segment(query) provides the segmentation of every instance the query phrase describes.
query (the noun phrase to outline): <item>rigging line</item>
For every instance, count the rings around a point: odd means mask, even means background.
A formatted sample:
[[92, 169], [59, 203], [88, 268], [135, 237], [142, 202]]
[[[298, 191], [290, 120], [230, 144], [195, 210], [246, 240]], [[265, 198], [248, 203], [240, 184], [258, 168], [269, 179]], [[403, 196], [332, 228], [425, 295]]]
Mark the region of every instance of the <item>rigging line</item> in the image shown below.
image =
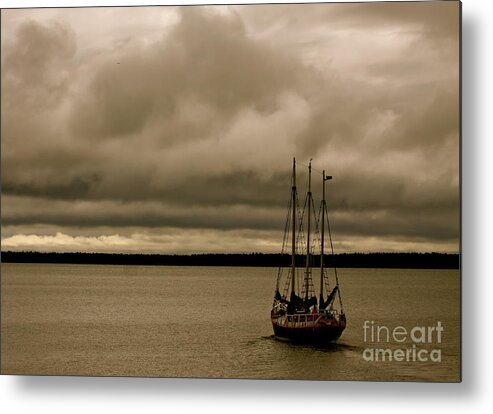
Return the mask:
[[289, 221], [289, 215], [291, 211], [291, 205], [289, 204], [287, 209], [288, 213], [287, 215], [285, 224], [284, 229], [284, 233], [282, 247], [281, 253], [283, 254], [285, 252], [287, 241], [287, 236], [289, 232], [290, 225]]
[[[291, 229], [291, 219], [292, 209], [298, 207], [298, 200], [297, 193], [295, 190], [294, 199], [294, 204], [293, 201], [292, 192], [287, 199], [287, 212], [285, 228], [283, 243], [282, 253], [284, 254], [286, 251], [287, 242], [290, 231], [294, 231], [294, 229]], [[284, 297], [287, 297], [292, 278], [295, 276], [290, 273], [293, 273], [291, 267], [287, 272], [284, 289]], [[285, 270], [282, 266], [279, 269], [277, 284], [277, 291], [279, 288], [280, 283]], [[296, 253], [296, 246], [295, 248], [295, 255]]]
[[[284, 231], [283, 243], [281, 253], [282, 256], [285, 252], [287, 241], [287, 237], [289, 232], [290, 224], [290, 218], [291, 206], [292, 202], [290, 198], [288, 199], [287, 206], [288, 214], [287, 214], [285, 226]], [[279, 291], [279, 288], [283, 271], [281, 265], [278, 270], [278, 272], [276, 284], [276, 292]]]
[[[301, 250], [299, 246], [300, 234], [302, 237], [302, 225], [300, 225], [300, 220], [302, 224], [303, 213], [300, 213], [298, 192], [296, 190], [295, 195], [295, 205], [297, 212], [297, 227], [299, 231], [297, 232], [295, 244], [295, 258], [296, 260], [297, 251]], [[293, 272], [291, 268], [288, 269], [284, 289], [284, 297], [287, 297], [291, 284], [292, 277], [293, 279], [294, 277], [299, 287], [299, 281], [297, 277], [297, 267]], [[289, 209], [287, 218], [289, 225], [290, 230], [291, 223], [290, 216], [292, 212], [291, 208], [293, 208], [293, 201], [292, 197], [289, 197], [288, 202]], [[286, 239], [287, 241], [287, 235], [285, 235]], [[292, 228], [291, 231], [295, 231]]]
[[[322, 171], [321, 171], [317, 169], [312, 166], [311, 169], [312, 167], [312, 171], [313, 170], [321, 174], [322, 174]], [[302, 163], [303, 162], [298, 162], [298, 164], [303, 166], [307, 168], [310, 166]]]
[[[326, 292], [330, 292], [330, 280], [328, 276], [327, 268], [328, 267], [324, 266], [323, 271], [323, 282]], [[319, 224], [321, 220], [322, 214], [324, 214], [324, 205], [321, 201], [319, 209], [318, 214], [316, 217], [316, 221], [317, 229], [318, 230]], [[323, 256], [323, 258], [321, 253], [320, 257], [321, 256], [320, 260], [324, 260], [325, 263], [325, 256], [328, 254], [324, 252]], [[321, 240], [321, 234], [319, 230], [317, 234], [319, 238], [318, 240]]]
[[[298, 250], [301, 251], [304, 249], [305, 243], [303, 220], [305, 215], [306, 209], [308, 202], [308, 194], [305, 198], [303, 208], [299, 216], [299, 226], [298, 237], [299, 244], [297, 244]], [[299, 291], [300, 294], [303, 294], [304, 290], [304, 277], [301, 271], [299, 266], [297, 274], [297, 278], [298, 286], [301, 286], [301, 289]]]
[[292, 201], [290, 198], [287, 203], [287, 213], [284, 231], [283, 243], [281, 252], [284, 253], [286, 247], [288, 235], [290, 227], [290, 218], [292, 205]]
[[[309, 168], [309, 165], [303, 163], [298, 161], [298, 164], [303, 166], [307, 168]], [[311, 168], [315, 171], [321, 174], [322, 174], [322, 171], [321, 171], [317, 169], [312, 166]], [[310, 161], [313, 161], [313, 158], [311, 158]]]
[[[316, 247], [320, 241], [319, 222], [318, 218], [316, 214], [314, 214], [315, 222], [315, 233], [312, 239], [314, 242], [311, 247], [308, 257], [309, 262], [308, 263], [310, 270], [307, 274], [305, 272], [305, 279], [302, 288], [301, 295], [314, 295], [315, 293], [311, 268], [313, 264], [314, 257], [316, 253]], [[314, 202], [313, 197], [306, 196], [305, 203], [303, 211], [305, 211], [308, 204], [310, 204], [314, 212], [316, 211]]]
[[335, 263], [335, 259], [333, 245], [331, 234], [331, 228], [328, 214], [328, 210], [326, 207], [326, 215], [328, 227], [329, 238], [332, 255], [333, 261], [334, 272], [336, 281], [336, 285], [338, 288], [338, 296], [341, 307], [341, 313], [344, 313], [342, 300], [340, 292], [338, 276], [337, 269]]
[[[299, 209], [299, 199], [300, 198], [296, 197], [298, 217], [298, 221], [297, 225], [298, 229], [297, 236], [295, 244], [297, 252], [302, 250], [304, 242], [303, 222], [303, 218], [305, 214], [306, 206], [306, 198], [304, 204], [303, 209]], [[300, 268], [296, 265], [294, 274], [295, 280], [299, 290], [301, 285]], [[300, 292], [300, 290], [297, 291]]]
[[330, 283], [325, 267], [324, 270], [324, 285], [326, 289], [326, 292], [330, 292]]
[[[313, 261], [316, 254], [317, 253], [316, 246], [320, 246], [321, 241], [319, 227], [319, 220], [316, 214], [314, 214], [315, 228], [313, 239], [314, 242], [312, 246], [311, 253], [312, 257], [311, 258], [311, 263], [313, 266]], [[309, 275], [309, 280], [310, 284], [309, 288], [309, 293], [311, 293], [315, 296], [315, 288], [313, 282], [313, 277], [311, 273]], [[314, 212], [316, 211], [315, 208], [315, 204], [312, 196], [311, 200], [311, 204]]]
[[[290, 222], [289, 218], [291, 210], [291, 203], [292, 205], [291, 197], [289, 197], [287, 202], [286, 205], [288, 213], [287, 212], [286, 220], [284, 228], [284, 233], [282, 247], [281, 254], [284, 254], [285, 252], [287, 241], [287, 237], [289, 232], [289, 228]], [[282, 272], [282, 267], [279, 267], [278, 278]], [[279, 284], [279, 283], [279, 279], [277, 283], [277, 289]]]
[[[320, 222], [321, 204], [317, 214], [314, 214], [315, 224], [315, 230], [313, 240], [314, 241], [313, 246], [312, 252], [313, 258], [318, 255], [320, 258], [320, 260], [324, 260], [321, 256], [321, 241]], [[315, 212], [315, 205], [313, 199], [312, 200], [313, 211]], [[319, 285], [320, 291], [324, 285], [323, 281], [321, 286]], [[315, 294], [315, 286], [313, 286], [313, 291]], [[324, 281], [326, 277], [322, 276]], [[312, 284], [313, 282], [313, 275], [312, 277]], [[325, 271], [321, 274], [324, 275]]]

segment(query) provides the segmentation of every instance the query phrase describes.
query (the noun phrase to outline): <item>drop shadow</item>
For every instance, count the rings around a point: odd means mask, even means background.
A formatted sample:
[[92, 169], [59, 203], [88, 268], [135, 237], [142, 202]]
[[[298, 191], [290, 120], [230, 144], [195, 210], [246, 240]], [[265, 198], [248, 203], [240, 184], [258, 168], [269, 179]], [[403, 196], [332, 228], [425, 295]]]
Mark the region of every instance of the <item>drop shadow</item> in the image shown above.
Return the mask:
[[[481, 262], [479, 240], [477, 236], [481, 231], [480, 214], [480, 168], [478, 161], [481, 153], [480, 138], [477, 127], [478, 123], [478, 104], [480, 91], [479, 78], [479, 25], [476, 16], [463, 16], [462, 33], [462, 104], [461, 123], [462, 129], [461, 150], [461, 247], [461, 368], [463, 381], [459, 393], [473, 395], [478, 388], [479, 366], [479, 348], [475, 333], [479, 330], [478, 322], [480, 315], [480, 305], [477, 299], [480, 293], [479, 279], [481, 272], [479, 266]], [[469, 200], [464, 204], [462, 200]]]
[[[477, 393], [478, 385], [479, 357], [477, 341], [470, 339], [462, 342], [463, 382], [459, 384], [392, 382], [343, 381], [337, 382], [296, 381], [270, 380], [267, 388], [265, 380], [180, 379], [95, 377], [25, 376], [11, 376], [12, 384], [21, 394], [49, 396], [55, 399], [62, 393], [79, 398], [92, 395], [121, 397], [130, 394], [143, 397], [150, 396], [165, 398], [169, 396], [207, 398], [220, 399], [227, 395], [237, 398], [251, 398], [253, 393], [259, 400], [277, 398], [282, 395], [303, 393], [307, 397], [315, 397], [335, 395], [341, 398], [354, 398], [355, 394], [368, 400], [402, 403], [402, 398], [413, 398], [418, 394], [421, 401], [434, 401], [446, 398], [450, 401], [460, 401]], [[461, 156], [462, 160], [462, 198], [470, 201], [462, 206], [462, 278], [467, 274], [467, 283], [462, 283], [462, 338], [475, 338], [478, 327], [479, 305], [476, 299], [479, 295], [480, 252], [477, 235], [481, 229], [479, 220], [480, 170], [477, 164], [481, 150], [477, 127], [478, 122], [477, 107], [479, 90], [478, 77], [478, 25], [473, 16], [464, 16], [462, 31], [463, 41], [462, 92], [462, 129], [463, 135]]]

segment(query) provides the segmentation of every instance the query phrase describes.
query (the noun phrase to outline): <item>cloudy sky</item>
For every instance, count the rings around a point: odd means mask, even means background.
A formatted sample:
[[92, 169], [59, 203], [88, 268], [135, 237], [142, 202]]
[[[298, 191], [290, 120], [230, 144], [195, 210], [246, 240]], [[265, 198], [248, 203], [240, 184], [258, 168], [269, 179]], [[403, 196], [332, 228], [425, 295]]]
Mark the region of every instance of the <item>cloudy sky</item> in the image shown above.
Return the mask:
[[327, 186], [336, 251], [459, 251], [459, 6], [456, 1], [417, 3], [380, 3], [330, 4], [2, 10], [1, 202], [2, 250], [193, 253], [198, 252], [276, 252], [280, 249], [290, 185], [291, 157], [298, 159], [300, 192], [305, 185], [307, 161], [312, 157], [314, 169], [325, 169], [335, 178]]

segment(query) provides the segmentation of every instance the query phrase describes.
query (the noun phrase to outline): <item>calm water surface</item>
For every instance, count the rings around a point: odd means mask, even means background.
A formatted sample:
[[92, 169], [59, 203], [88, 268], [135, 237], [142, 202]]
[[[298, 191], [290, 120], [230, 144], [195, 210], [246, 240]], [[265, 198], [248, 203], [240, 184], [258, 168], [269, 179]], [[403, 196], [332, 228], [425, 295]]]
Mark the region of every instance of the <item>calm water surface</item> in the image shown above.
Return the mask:
[[[291, 345], [274, 339], [269, 316], [277, 268], [183, 267], [2, 264], [1, 317], [1, 372], [7, 374], [32, 374], [130, 376], [250, 378], [281, 379], [455, 381], [459, 380], [459, 272], [446, 270], [340, 269], [340, 280], [348, 325], [338, 344], [324, 349]], [[362, 357], [366, 347], [391, 348], [409, 348], [413, 342], [384, 344], [364, 343], [363, 324], [365, 319], [390, 328], [400, 325], [410, 329], [415, 326], [435, 326], [439, 320], [444, 328], [442, 342], [424, 346], [441, 349], [441, 362], [402, 361], [368, 362]]]

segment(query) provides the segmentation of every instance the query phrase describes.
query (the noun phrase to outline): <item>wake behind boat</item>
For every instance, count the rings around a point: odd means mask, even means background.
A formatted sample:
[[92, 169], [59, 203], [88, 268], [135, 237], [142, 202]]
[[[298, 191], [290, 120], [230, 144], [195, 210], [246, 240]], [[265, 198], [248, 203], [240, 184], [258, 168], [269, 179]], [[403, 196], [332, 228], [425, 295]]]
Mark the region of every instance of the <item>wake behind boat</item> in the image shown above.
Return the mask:
[[[290, 268], [279, 267], [271, 315], [271, 319], [275, 336], [280, 339], [303, 343], [316, 344], [325, 344], [335, 341], [340, 337], [346, 326], [346, 319], [343, 307], [338, 278], [337, 269], [333, 268], [335, 285], [331, 288], [327, 270], [324, 265], [325, 222], [327, 223], [331, 251], [333, 255], [333, 248], [325, 196], [325, 182], [333, 178], [322, 173], [322, 198], [318, 215], [315, 214], [315, 207], [311, 190], [311, 159], [308, 168], [308, 188], [303, 209], [299, 209], [296, 181], [296, 160], [293, 158], [292, 187], [285, 228], [282, 252], [283, 254], [290, 241], [291, 247], [291, 264]], [[312, 276], [314, 269], [320, 272], [318, 287], [319, 297], [317, 298]], [[319, 267], [314, 267], [314, 258], [319, 255]], [[304, 226], [306, 222], [306, 241], [304, 237]], [[284, 282], [284, 286], [281, 294], [281, 286]], [[297, 252], [304, 252], [303, 256]], [[312, 225], [315, 235], [313, 236]]]

